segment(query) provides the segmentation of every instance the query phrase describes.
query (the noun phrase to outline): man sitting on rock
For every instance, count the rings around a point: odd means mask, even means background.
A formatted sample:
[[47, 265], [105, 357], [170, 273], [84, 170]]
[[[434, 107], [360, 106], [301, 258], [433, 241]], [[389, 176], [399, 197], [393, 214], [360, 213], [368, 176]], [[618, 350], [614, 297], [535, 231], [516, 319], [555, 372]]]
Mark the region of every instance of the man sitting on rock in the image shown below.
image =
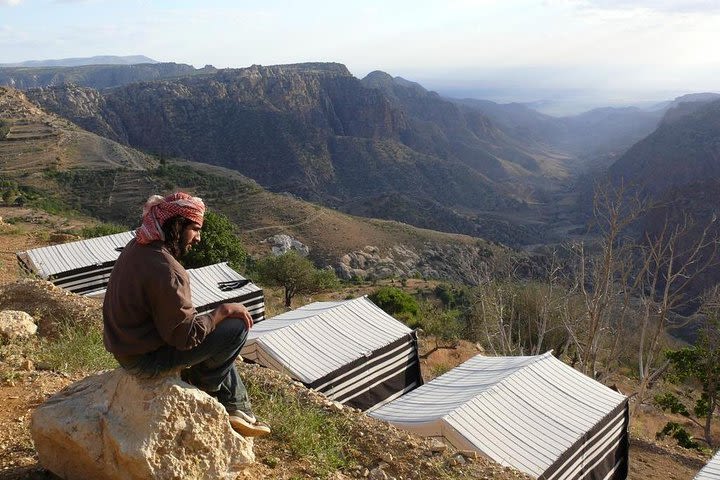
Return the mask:
[[120, 255], [112, 271], [103, 305], [104, 331], [104, 344], [124, 369], [137, 376], [147, 378], [175, 370], [181, 370], [184, 379], [216, 398], [227, 409], [232, 427], [243, 436], [259, 436], [269, 433], [270, 429], [254, 417], [245, 387], [237, 372], [234, 363], [253, 324], [250, 314], [241, 303], [228, 303], [220, 305], [210, 313], [199, 315], [193, 306], [188, 274], [178, 260], [200, 241], [205, 207], [201, 199], [179, 192], [163, 198], [157, 195], [150, 197], [144, 207], [142, 225]]

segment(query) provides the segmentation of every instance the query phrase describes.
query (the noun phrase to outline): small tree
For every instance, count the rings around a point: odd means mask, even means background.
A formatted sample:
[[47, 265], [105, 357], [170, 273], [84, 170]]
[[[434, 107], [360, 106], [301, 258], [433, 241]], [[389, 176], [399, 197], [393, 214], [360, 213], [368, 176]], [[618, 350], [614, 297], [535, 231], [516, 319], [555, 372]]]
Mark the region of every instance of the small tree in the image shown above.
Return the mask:
[[628, 228], [637, 220], [647, 206], [638, 197], [629, 197], [623, 185], [616, 187], [607, 184], [596, 186], [593, 201], [593, 230], [599, 237], [594, 249], [581, 242], [570, 244], [569, 249], [574, 265], [569, 279], [575, 293], [582, 299], [583, 309], [578, 315], [569, 315], [564, 321], [580, 371], [594, 378], [601, 378], [608, 370], [608, 366], [616, 358], [620, 343], [624, 337], [629, 308], [625, 308], [629, 304], [631, 287], [632, 249], [634, 244], [629, 236]]
[[396, 287], [382, 287], [369, 296], [370, 300], [377, 305], [387, 313], [396, 317], [406, 323], [413, 323], [419, 312], [419, 307], [415, 298], [406, 292]]
[[416, 321], [408, 325], [422, 329], [423, 333], [434, 338], [434, 346], [422, 356], [426, 358], [431, 354], [440, 349], [452, 349], [456, 347], [459, 339], [461, 338], [463, 327], [459, 319], [459, 310], [445, 309], [429, 301], [425, 301], [420, 304], [420, 311]]
[[8, 188], [4, 190], [2, 194], [2, 199], [3, 201], [6, 205], [10, 205], [15, 198], [15, 192], [12, 188]]
[[336, 287], [339, 282], [333, 271], [317, 269], [311, 261], [301, 256], [294, 250], [278, 256], [268, 256], [258, 261], [255, 267], [258, 275], [258, 281], [269, 285], [280, 286], [284, 288], [285, 307], [291, 307], [292, 298], [299, 293], [314, 293]]
[[703, 306], [701, 311], [704, 316], [704, 323], [699, 334], [698, 342], [696, 346], [684, 348], [666, 353], [672, 367], [671, 371], [681, 380], [696, 382], [701, 385], [702, 393], [692, 410], [698, 419], [705, 419], [702, 423], [690, 416], [689, 411], [685, 409], [685, 415], [692, 421], [703, 428], [705, 440], [709, 446], [713, 447], [712, 428], [712, 418], [718, 406], [718, 391], [720, 387], [720, 292], [716, 289]]
[[243, 269], [247, 254], [238, 238], [234, 233], [233, 225], [225, 215], [216, 212], [208, 211], [205, 216], [199, 244], [195, 245], [183, 259], [183, 264], [188, 268], [194, 268], [206, 266], [225, 261], [229, 262], [231, 267], [237, 269]]

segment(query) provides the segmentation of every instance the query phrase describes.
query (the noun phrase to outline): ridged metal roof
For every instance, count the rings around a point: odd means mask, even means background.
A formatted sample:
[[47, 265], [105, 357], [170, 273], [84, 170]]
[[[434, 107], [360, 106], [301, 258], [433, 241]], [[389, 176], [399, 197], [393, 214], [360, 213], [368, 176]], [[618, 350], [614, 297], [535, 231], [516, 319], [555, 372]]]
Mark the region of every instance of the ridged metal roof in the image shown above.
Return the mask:
[[412, 330], [386, 313], [365, 297], [337, 302], [316, 302], [266, 320], [251, 329], [241, 355], [254, 361], [262, 357], [262, 362], [277, 369], [286, 371], [293, 377], [304, 383], [310, 383], [357, 359], [368, 355], [372, 352], [412, 332]]
[[24, 253], [35, 268], [36, 273], [44, 279], [54, 275], [79, 269], [90, 267], [117, 260], [120, 253], [118, 249], [124, 247], [134, 236], [134, 232], [130, 231], [116, 234], [28, 250]]
[[720, 451], [718, 451], [703, 469], [696, 475], [695, 480], [720, 480]]
[[545, 471], [592, 428], [626, 401], [626, 397], [597, 382], [558, 360], [549, 353], [538, 356], [512, 357], [487, 357], [479, 355], [434, 380], [372, 412], [371, 416], [426, 436], [444, 436], [459, 448], [474, 448], [501, 464], [513, 467], [537, 477]]
[[187, 270], [190, 280], [191, 293], [193, 303], [199, 311], [201, 306], [209, 305], [217, 302], [221, 302], [256, 292], [261, 290], [256, 284], [249, 283], [239, 288], [224, 290], [221, 289], [219, 284], [225, 282], [231, 282], [245, 280], [245, 278], [230, 267], [226, 261], [208, 266]]

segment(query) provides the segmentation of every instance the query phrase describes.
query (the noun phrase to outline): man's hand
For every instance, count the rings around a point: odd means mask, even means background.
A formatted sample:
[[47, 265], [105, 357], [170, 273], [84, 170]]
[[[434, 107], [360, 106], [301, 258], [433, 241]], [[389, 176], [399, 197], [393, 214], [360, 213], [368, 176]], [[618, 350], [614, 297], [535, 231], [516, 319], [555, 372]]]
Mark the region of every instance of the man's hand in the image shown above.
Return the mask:
[[226, 303], [218, 306], [212, 313], [213, 320], [216, 326], [227, 318], [238, 318], [243, 320], [248, 330], [252, 328], [253, 324], [253, 319], [245, 306], [240, 303]]

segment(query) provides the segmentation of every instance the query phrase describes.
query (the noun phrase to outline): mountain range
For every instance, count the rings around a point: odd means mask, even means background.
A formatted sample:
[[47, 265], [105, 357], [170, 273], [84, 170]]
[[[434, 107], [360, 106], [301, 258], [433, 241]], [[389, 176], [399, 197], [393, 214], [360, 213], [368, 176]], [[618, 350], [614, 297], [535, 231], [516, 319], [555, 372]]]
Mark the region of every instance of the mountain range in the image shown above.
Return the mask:
[[29, 67], [33, 68], [40, 67], [74, 67], [90, 65], [124, 65], [147, 64], [160, 63], [150, 58], [142, 55], [126, 56], [103, 55], [103, 56], [42, 60], [33, 60], [14, 63], [10, 63], [0, 64], [0, 68], [9, 67]]
[[250, 252], [261, 255], [269, 250], [267, 239], [276, 234], [290, 235], [310, 247], [310, 257], [320, 265], [332, 267], [347, 279], [357, 274], [367, 278], [395, 276], [424, 276], [472, 283], [477, 276], [476, 269], [502, 271], [511, 265], [510, 258], [519, 258], [526, 274], [533, 275], [538, 271], [531, 257], [481, 239], [420, 229], [402, 223], [357, 217], [304, 201], [292, 195], [271, 193], [252, 180], [233, 170], [195, 162], [159, 159], [82, 129], [65, 119], [44, 111], [31, 103], [22, 92], [0, 86], [0, 191], [12, 190], [22, 203], [60, 213], [70, 210], [73, 217], [82, 213], [101, 220], [135, 228], [139, 220], [143, 202], [149, 195], [181, 189], [202, 196], [209, 208], [226, 214], [238, 227], [238, 233]]
[[[37, 74], [36, 83], [44, 86], [27, 90], [28, 97], [42, 108], [62, 116], [96, 134], [163, 159], [178, 158], [229, 168], [257, 181], [262, 187], [359, 215], [396, 220], [431, 229], [472, 235], [517, 246], [557, 240], [583, 220], [574, 182], [583, 171], [610, 172], [612, 179], [648, 183], [647, 191], [657, 193], [685, 185], [694, 178], [714, 178], [713, 145], [712, 99], [720, 97], [714, 94], [692, 94], [649, 108], [603, 108], [570, 117], [549, 117], [520, 104], [500, 104], [481, 100], [444, 98], [415, 83], [377, 70], [358, 80], [341, 64], [321, 63], [250, 67], [241, 69], [195, 69], [189, 65], [157, 64], [126, 66], [95, 66], [52, 69], [52, 82]], [[67, 80], [86, 68], [78, 83]], [[566, 222], [563, 228], [547, 228], [554, 222]], [[118, 69], [118, 75], [105, 75], [110, 67]]]
[[[532, 218], [538, 205], [543, 204], [589, 161], [580, 155], [582, 142], [602, 144], [605, 152], [615, 153], [652, 130], [653, 116], [636, 110], [595, 112], [572, 120], [549, 117], [522, 107], [449, 101], [413, 82], [376, 71], [359, 80], [341, 64], [300, 64], [240, 69], [196, 70], [152, 82], [120, 82], [109, 89], [107, 82], [86, 87], [65, 84], [30, 90], [27, 95], [37, 104], [64, 117], [93, 132], [132, 147], [164, 157], [178, 157], [230, 168], [254, 179], [273, 192], [287, 192], [346, 212], [407, 222], [422, 227], [479, 236], [514, 245], [538, 242], [544, 234]], [[615, 126], [618, 116], [639, 128], [622, 136]], [[161, 70], [164, 64], [146, 66]]]

